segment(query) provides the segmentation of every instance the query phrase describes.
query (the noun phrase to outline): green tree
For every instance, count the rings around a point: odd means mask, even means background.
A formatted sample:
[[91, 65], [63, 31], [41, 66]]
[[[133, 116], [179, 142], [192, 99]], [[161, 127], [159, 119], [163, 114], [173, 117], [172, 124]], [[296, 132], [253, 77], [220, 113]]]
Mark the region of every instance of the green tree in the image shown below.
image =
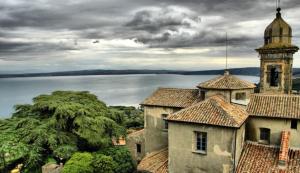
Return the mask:
[[134, 162], [129, 151], [126, 147], [111, 147], [109, 148], [105, 148], [98, 152], [99, 153], [109, 156], [111, 156], [115, 162], [116, 162], [117, 166], [115, 170], [115, 173], [130, 173], [134, 172], [136, 167]]
[[73, 154], [71, 158], [66, 163], [63, 168], [63, 169], [62, 173], [91, 173], [95, 172], [93, 171], [94, 169], [92, 165], [93, 157], [91, 153], [83, 152], [85, 153], [77, 153]]
[[94, 172], [97, 173], [114, 173], [117, 167], [117, 163], [115, 162], [111, 156], [107, 156], [102, 154], [94, 154], [93, 162]]
[[85, 151], [93, 149], [94, 151], [111, 146], [111, 139], [125, 134], [126, 132], [121, 115], [111, 110], [102, 102], [98, 100], [96, 96], [87, 92], [61, 91], [56, 91], [49, 95], [41, 95], [33, 99], [33, 104], [19, 105], [15, 106], [15, 112], [12, 118], [0, 121], [0, 142], [5, 138], [7, 143], [2, 145], [0, 149], [0, 168], [16, 160], [21, 159], [24, 161], [25, 172], [39, 172], [41, 165], [47, 162], [47, 158], [52, 157], [58, 160], [62, 159], [67, 160], [77, 151]]

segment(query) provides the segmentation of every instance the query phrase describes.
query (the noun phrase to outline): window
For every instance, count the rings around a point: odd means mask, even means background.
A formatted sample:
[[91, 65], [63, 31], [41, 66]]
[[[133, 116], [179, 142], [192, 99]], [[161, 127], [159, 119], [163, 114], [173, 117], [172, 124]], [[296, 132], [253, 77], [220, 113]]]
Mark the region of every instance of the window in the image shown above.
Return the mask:
[[200, 100], [205, 100], [206, 91], [201, 90], [200, 93]]
[[168, 115], [169, 114], [162, 114], [163, 126], [164, 129], [168, 129], [168, 123], [166, 119]]
[[279, 72], [278, 68], [273, 68], [275, 67], [271, 68], [270, 75], [270, 86], [278, 86], [279, 80]]
[[270, 129], [266, 128], [260, 128], [260, 140], [264, 141], [269, 143], [270, 139]]
[[297, 120], [293, 119], [292, 121], [291, 119], [291, 129], [297, 129], [297, 124], [298, 124]]
[[236, 100], [245, 100], [246, 98], [246, 93], [244, 92], [240, 93], [236, 93]]
[[198, 152], [201, 152], [206, 153], [207, 147], [207, 133], [205, 132], [195, 132], [196, 140], [195, 150]]
[[136, 149], [137, 153], [141, 153], [141, 144], [136, 144]]

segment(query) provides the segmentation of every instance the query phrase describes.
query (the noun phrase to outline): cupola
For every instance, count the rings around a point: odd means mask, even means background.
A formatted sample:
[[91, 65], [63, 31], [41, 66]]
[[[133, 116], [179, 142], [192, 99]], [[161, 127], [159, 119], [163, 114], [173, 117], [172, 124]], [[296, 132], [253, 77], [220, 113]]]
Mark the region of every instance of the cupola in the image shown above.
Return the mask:
[[281, 16], [281, 8], [277, 8], [277, 12], [276, 17], [270, 25], [269, 24], [265, 30], [264, 36], [265, 42], [265, 46], [268, 46], [274, 48], [276, 47], [289, 46], [291, 45], [292, 34], [292, 30], [288, 23], [284, 21]]

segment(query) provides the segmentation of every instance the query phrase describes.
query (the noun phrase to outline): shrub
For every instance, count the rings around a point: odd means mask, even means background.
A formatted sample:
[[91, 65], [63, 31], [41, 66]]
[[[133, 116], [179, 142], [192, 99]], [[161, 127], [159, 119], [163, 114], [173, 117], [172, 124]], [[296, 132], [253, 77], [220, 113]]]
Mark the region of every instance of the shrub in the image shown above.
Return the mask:
[[94, 157], [93, 162], [94, 172], [97, 173], [114, 173], [115, 168], [116, 170], [117, 165], [115, 161], [114, 161], [112, 157], [101, 154], [95, 154]]
[[98, 152], [100, 153], [109, 156], [111, 156], [115, 162], [116, 162], [117, 166], [114, 172], [117, 173], [130, 173], [134, 172], [136, 167], [128, 149], [124, 147], [110, 147], [112, 148], [107, 148], [100, 151]]
[[73, 154], [71, 158], [66, 163], [63, 169], [62, 173], [93, 173], [93, 167], [92, 165], [93, 157], [91, 153], [83, 152], [85, 153], [77, 153]]

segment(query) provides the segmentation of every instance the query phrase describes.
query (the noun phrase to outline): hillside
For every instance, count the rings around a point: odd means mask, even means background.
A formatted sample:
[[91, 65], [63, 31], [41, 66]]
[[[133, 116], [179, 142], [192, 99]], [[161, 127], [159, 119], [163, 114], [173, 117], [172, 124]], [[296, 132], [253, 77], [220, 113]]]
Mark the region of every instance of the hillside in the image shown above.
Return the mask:
[[[141, 74], [169, 74], [190, 75], [220, 75], [224, 74], [224, 70], [222, 69], [220, 70], [211, 70], [193, 71], [189, 71], [167, 70], [92, 70], [70, 71], [57, 72], [41, 73], [35, 73], [13, 74], [0, 74], [0, 78], [5, 78], [24, 77], [38, 77], [59, 76], [74, 76], [95, 75], [120, 75]], [[248, 67], [244, 68], [235, 68], [229, 69], [230, 73], [236, 75], [258, 76], [260, 72], [258, 67]], [[294, 68], [294, 76], [299, 76], [300, 78], [300, 68]]]
[[[215, 70], [193, 71], [188, 71], [166, 70], [82, 70], [80, 71], [68, 71], [58, 72], [40, 73], [36, 73], [14, 74], [0, 74], [0, 78], [4, 78], [23, 77], [37, 77], [58, 76], [75, 76], [94, 75], [119, 75], [140, 74], [171, 74], [192, 75], [212, 75], [223, 74], [225, 70]], [[230, 69], [231, 74], [241, 75], [245, 75], [258, 76], [259, 74], [259, 68], [255, 67], [251, 67], [247, 68], [238, 68]]]
[[293, 80], [293, 90], [295, 90], [300, 91], [300, 78], [297, 78]]

